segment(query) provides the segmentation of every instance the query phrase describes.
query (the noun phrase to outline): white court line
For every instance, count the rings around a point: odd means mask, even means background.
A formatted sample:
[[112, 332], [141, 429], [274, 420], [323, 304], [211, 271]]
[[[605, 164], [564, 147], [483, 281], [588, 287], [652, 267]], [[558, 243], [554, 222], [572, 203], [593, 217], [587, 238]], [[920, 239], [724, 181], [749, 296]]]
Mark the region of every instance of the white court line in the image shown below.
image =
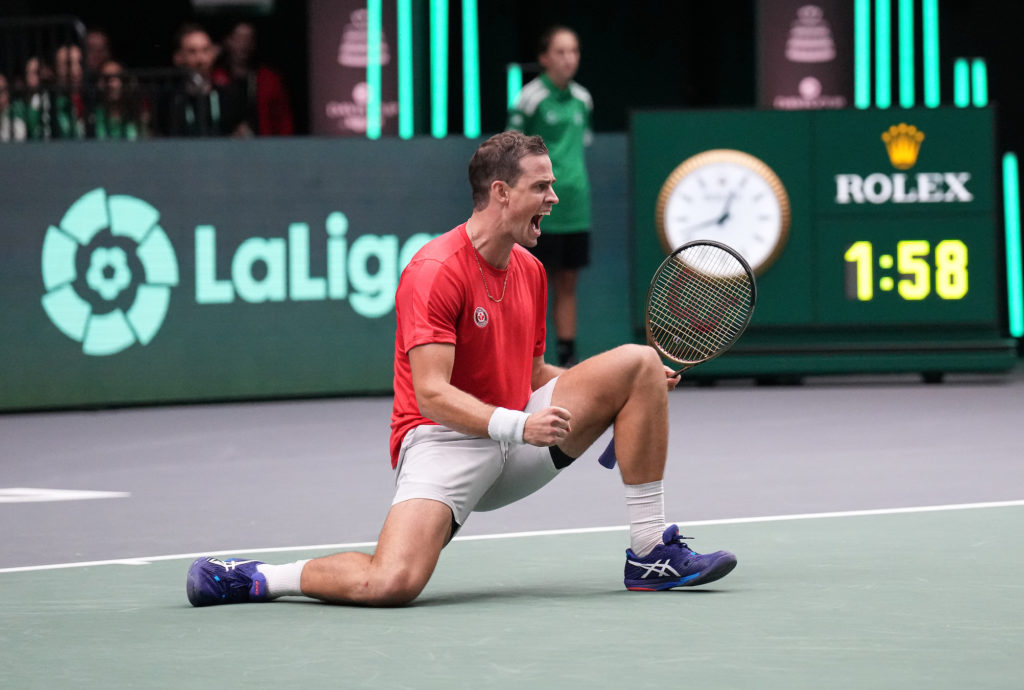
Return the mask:
[[0, 503], [21, 503], [71, 501], [130, 497], [130, 492], [55, 489], [19, 487], [0, 488]]
[[[757, 523], [798, 520], [873, 516], [946, 511], [1024, 506], [1024, 500], [1006, 501], [846, 511], [720, 519], [700, 521], [678, 521], [686, 527]], [[237, 549], [155, 556], [6, 568], [0, 568], [0, 574], [38, 571], [107, 565], [147, 565], [154, 562], [191, 559], [207, 556], [247, 553], [281, 553], [299, 551], [331, 551], [348, 550], [375, 546], [376, 542], [359, 542], [353, 543], [246, 549]], [[470, 541], [545, 536], [554, 536], [626, 531], [626, 526], [582, 528], [534, 531], [455, 537], [452, 541]]]

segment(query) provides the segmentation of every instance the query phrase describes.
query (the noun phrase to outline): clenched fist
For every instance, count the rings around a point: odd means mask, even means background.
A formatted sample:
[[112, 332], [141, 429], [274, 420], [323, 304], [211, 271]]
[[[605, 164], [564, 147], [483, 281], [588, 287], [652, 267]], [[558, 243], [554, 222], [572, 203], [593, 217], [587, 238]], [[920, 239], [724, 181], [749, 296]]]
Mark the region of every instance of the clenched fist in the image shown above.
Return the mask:
[[524, 443], [542, 447], [547, 447], [555, 445], [566, 438], [571, 430], [571, 413], [565, 408], [552, 406], [531, 414], [526, 422], [523, 434]]

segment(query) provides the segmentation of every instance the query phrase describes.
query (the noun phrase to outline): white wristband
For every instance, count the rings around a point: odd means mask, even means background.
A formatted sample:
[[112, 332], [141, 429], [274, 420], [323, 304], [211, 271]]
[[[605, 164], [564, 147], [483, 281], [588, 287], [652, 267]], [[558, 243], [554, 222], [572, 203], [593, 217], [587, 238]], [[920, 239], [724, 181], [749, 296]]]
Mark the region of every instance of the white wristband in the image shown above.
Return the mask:
[[523, 443], [523, 436], [526, 420], [530, 415], [525, 412], [516, 411], [501, 407], [497, 407], [491, 415], [488, 426], [488, 435], [494, 440], [506, 442]]

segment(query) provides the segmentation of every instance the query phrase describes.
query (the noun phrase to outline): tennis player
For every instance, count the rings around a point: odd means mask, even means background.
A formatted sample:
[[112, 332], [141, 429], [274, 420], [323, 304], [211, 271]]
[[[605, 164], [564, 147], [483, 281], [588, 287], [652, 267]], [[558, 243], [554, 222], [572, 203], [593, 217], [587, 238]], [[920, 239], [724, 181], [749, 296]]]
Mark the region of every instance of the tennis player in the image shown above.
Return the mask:
[[630, 546], [626, 551], [624, 584], [628, 589], [652, 591], [704, 584], [722, 578], [736, 566], [736, 557], [725, 550], [703, 555], [691, 551], [675, 525], [665, 526], [662, 480], [667, 453], [668, 393], [678, 382], [651, 347], [628, 344], [588, 359], [569, 370], [545, 363], [546, 276], [542, 264], [526, 250], [540, 240], [542, 219], [558, 201], [551, 163], [543, 139], [508, 130], [482, 142], [468, 165], [474, 208], [468, 220], [422, 247], [403, 272], [396, 296], [395, 393], [390, 451], [397, 472], [395, 496], [373, 555], [350, 551], [276, 566], [252, 560], [197, 558], [187, 573], [187, 595], [193, 606], [267, 601], [283, 596], [303, 595], [332, 603], [391, 606], [411, 603], [426, 586], [442, 550], [473, 511], [490, 511], [520, 500], [550, 482], [612, 424], [630, 523]]

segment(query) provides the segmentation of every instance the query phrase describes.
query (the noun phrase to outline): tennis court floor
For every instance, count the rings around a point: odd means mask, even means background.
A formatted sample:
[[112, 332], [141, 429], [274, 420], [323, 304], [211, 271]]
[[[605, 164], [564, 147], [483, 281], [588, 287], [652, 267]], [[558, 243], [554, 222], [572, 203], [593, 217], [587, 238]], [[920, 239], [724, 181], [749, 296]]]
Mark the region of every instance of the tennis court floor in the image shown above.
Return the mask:
[[[626, 536], [619, 479], [594, 463], [597, 447], [551, 486], [508, 510], [476, 515], [446, 551], [430, 584], [415, 605], [395, 610], [334, 607], [296, 598], [267, 604], [193, 609], [185, 599], [185, 571], [195, 553], [225, 553], [282, 562], [354, 545], [368, 550], [386, 510], [390, 488], [378, 417], [390, 401], [367, 399], [0, 416], [5, 486], [118, 491], [125, 495], [80, 501], [0, 502], [0, 687], [101, 687], [589, 688], [602, 687], [806, 688], [1024, 688], [1024, 479], [1018, 429], [1024, 417], [1024, 384], [1016, 377], [924, 385], [908, 382], [831, 383], [788, 388], [741, 386], [684, 389], [672, 395], [673, 449], [667, 486], [669, 518], [680, 521], [697, 551], [729, 548], [740, 564], [727, 578], [704, 588], [664, 593], [626, 592], [621, 583]], [[338, 468], [339, 456], [362, 455], [368, 458]], [[736, 414], [750, 421], [737, 431]]]

